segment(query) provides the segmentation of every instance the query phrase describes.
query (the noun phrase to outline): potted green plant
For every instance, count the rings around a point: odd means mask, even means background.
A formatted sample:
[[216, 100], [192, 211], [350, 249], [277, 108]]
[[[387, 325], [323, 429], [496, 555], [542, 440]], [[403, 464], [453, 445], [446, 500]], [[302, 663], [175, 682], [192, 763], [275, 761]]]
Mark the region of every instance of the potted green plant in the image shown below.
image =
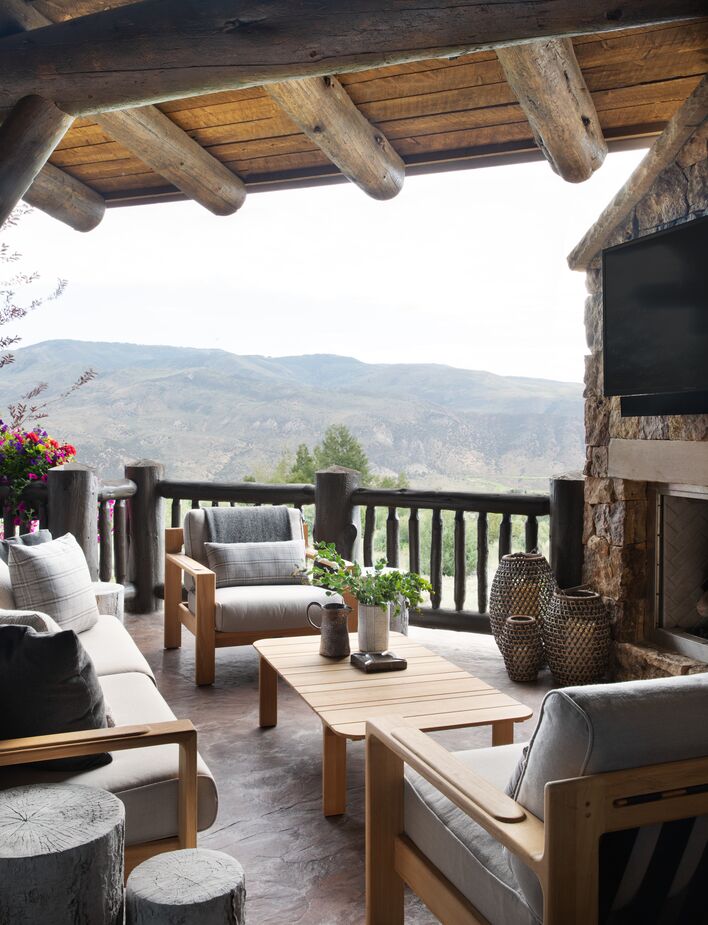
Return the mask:
[[363, 568], [357, 563], [351, 563], [342, 558], [332, 544], [318, 543], [316, 547], [318, 554], [310, 573], [312, 583], [324, 589], [329, 594], [350, 594], [359, 602], [358, 615], [359, 649], [364, 652], [381, 652], [387, 650], [391, 614], [398, 615], [404, 607], [416, 609], [420, 607], [426, 593], [432, 591], [432, 587], [428, 581], [416, 573], [387, 568], [385, 559], [378, 560], [373, 568]]

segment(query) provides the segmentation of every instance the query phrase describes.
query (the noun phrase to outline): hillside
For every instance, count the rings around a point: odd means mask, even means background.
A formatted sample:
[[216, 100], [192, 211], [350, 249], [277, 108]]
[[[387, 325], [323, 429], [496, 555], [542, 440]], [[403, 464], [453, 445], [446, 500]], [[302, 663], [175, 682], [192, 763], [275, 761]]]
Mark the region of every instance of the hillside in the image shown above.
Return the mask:
[[0, 404], [2, 408], [40, 381], [49, 383], [51, 395], [63, 390], [85, 367], [95, 367], [99, 378], [66, 400], [52, 407], [46, 425], [53, 433], [78, 445], [80, 460], [95, 465], [104, 474], [119, 474], [125, 460], [142, 457], [164, 461], [171, 477], [238, 480], [251, 473], [259, 475], [272, 470], [285, 453], [293, 453], [299, 443], [315, 444], [331, 423], [344, 423], [359, 437], [377, 473], [406, 472], [413, 485], [479, 488], [484, 485], [543, 489], [549, 474], [582, 466], [582, 387], [578, 384], [510, 377], [431, 364], [367, 364], [348, 357], [319, 355], [277, 358], [233, 355], [226, 351], [62, 340], [45, 342], [16, 351], [16, 362], [0, 372]]

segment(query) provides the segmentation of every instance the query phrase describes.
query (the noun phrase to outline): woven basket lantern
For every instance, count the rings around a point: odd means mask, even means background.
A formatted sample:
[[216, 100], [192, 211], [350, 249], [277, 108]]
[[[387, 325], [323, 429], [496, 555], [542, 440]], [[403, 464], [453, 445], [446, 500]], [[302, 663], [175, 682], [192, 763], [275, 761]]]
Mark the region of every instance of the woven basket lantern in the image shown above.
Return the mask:
[[505, 619], [499, 643], [506, 669], [510, 679], [515, 682], [530, 682], [536, 680], [543, 655], [543, 651], [539, 624], [535, 617], [523, 615], [514, 615]]
[[543, 555], [537, 552], [507, 554], [502, 557], [491, 587], [489, 611], [491, 628], [496, 642], [500, 645], [501, 636], [506, 618], [513, 615], [525, 615], [535, 617], [541, 630], [546, 611], [556, 587], [555, 581], [550, 565]]
[[543, 624], [542, 633], [546, 657], [555, 681], [560, 686], [596, 683], [603, 680], [607, 672], [611, 639], [609, 615], [600, 595], [587, 589], [576, 588], [554, 594]]

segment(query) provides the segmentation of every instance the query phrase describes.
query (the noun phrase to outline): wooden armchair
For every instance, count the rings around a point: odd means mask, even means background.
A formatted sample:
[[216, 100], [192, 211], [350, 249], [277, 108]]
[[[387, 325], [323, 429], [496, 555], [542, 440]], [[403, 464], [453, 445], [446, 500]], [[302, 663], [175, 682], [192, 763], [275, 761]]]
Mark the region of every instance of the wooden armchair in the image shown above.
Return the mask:
[[48, 760], [172, 744], [177, 744], [179, 748], [178, 809], [179, 830], [177, 837], [125, 846], [125, 871], [127, 876], [136, 865], [155, 854], [180, 848], [195, 848], [197, 843], [197, 731], [189, 720], [175, 720], [165, 722], [140, 725], [130, 725], [17, 739], [0, 740], [0, 769]]
[[[644, 733], [654, 721], [678, 759], [548, 781], [541, 787], [539, 816], [530, 811], [528, 780], [524, 791], [523, 773], [537, 786], [553, 763], [571, 765], [584, 730], [570, 730], [566, 754], [547, 754], [552, 738], [564, 736], [556, 722], [561, 714], [552, 702], [546, 712], [555, 712], [554, 721], [544, 723], [543, 711], [514, 800], [493, 779], [491, 756], [475, 763], [473, 751], [456, 756], [398, 716], [368, 721], [366, 743], [366, 925], [401, 925], [404, 920], [404, 883], [413, 890], [444, 925], [514, 925], [541, 921], [547, 925], [595, 925], [602, 922], [703, 922], [708, 843], [708, 734], [702, 730], [685, 735], [696, 709], [708, 694], [708, 679], [699, 677], [603, 686], [607, 704], [616, 696], [615, 711], [623, 711], [621, 688], [639, 687], [629, 718], [634, 720], [643, 695], [646, 719], [612, 746], [612, 754], [650, 754], [654, 746]], [[589, 770], [608, 758], [592, 743], [582, 756]], [[417, 793], [422, 793], [429, 817], [422, 827], [415, 822]], [[582, 708], [600, 730], [609, 714]], [[454, 861], [465, 838], [471, 851], [460, 865]], [[673, 918], [659, 918], [665, 903], [673, 904]], [[579, 688], [551, 693], [548, 698], [589, 690]], [[488, 867], [484, 874], [467, 869], [474, 863]], [[476, 750], [501, 756], [504, 748]], [[681, 709], [689, 711], [684, 722], [675, 722]], [[663, 722], [673, 714], [675, 730]], [[673, 688], [662, 698], [662, 683]], [[651, 697], [658, 686], [655, 711]], [[533, 757], [535, 747], [541, 752], [539, 761]], [[436, 853], [437, 865], [425, 852]], [[670, 866], [661, 871], [657, 859]], [[426, 835], [425, 825], [438, 829]]]

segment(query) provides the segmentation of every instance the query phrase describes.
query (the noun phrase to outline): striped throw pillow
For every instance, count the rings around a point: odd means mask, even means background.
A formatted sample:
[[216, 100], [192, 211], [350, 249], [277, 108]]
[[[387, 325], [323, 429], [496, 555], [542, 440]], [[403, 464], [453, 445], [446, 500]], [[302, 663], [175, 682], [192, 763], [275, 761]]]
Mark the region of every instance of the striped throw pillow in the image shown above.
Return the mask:
[[263, 542], [247, 543], [204, 543], [209, 567], [216, 575], [216, 588], [249, 585], [302, 584], [304, 580], [305, 558], [305, 550], [304, 539], [267, 543]]
[[14, 545], [9, 548], [9, 569], [17, 609], [40, 611], [49, 614], [63, 630], [71, 629], [79, 633], [92, 627], [97, 621], [99, 615], [90, 574], [83, 551], [71, 533], [58, 539], [35, 546]]

